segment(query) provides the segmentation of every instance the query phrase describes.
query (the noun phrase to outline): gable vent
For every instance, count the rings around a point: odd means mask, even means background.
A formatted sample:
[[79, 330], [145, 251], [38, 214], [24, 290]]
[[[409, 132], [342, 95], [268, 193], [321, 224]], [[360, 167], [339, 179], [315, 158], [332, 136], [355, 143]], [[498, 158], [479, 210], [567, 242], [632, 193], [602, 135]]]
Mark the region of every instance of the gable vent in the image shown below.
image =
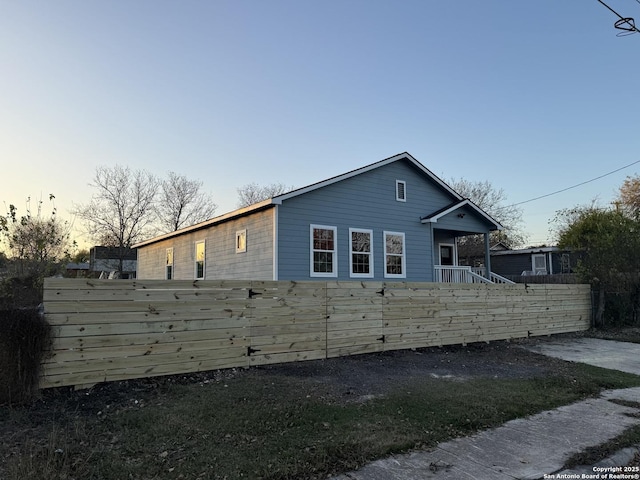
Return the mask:
[[406, 181], [396, 180], [396, 200], [399, 201], [406, 201]]

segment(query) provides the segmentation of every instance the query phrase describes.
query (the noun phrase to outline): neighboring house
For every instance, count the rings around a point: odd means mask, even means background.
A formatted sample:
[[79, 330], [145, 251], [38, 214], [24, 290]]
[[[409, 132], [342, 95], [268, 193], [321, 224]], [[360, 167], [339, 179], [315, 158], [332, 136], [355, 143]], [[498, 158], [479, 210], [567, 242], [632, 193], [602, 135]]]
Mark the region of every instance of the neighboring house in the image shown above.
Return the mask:
[[508, 277], [517, 276], [548, 275], [572, 273], [577, 261], [577, 256], [567, 251], [562, 250], [555, 246], [549, 247], [542, 247], [513, 250], [491, 251], [491, 263], [493, 271], [500, 275]]
[[[98, 276], [106, 278], [135, 278], [137, 266], [137, 253], [135, 249], [129, 248], [123, 249], [122, 256], [118, 247], [95, 246], [90, 249], [90, 270], [92, 276]], [[122, 270], [120, 273], [120, 260], [122, 257]]]
[[66, 271], [65, 277], [86, 277], [90, 269], [90, 263], [86, 263], [82, 262], [83, 263], [67, 263], [65, 267]]
[[[295, 190], [186, 228], [150, 239], [133, 246], [138, 253], [137, 277], [141, 279], [362, 280], [437, 281], [479, 281], [484, 279], [472, 274], [470, 267], [458, 267], [456, 237], [481, 233], [487, 243], [490, 231], [501, 229], [501, 225], [469, 200], [462, 197], [407, 152], [386, 159], [326, 180]], [[485, 247], [485, 265], [490, 265], [489, 249]]]
[[[475, 268], [480, 267], [484, 267], [485, 257], [485, 248], [483, 242], [479, 242], [476, 237], [469, 237], [464, 240], [471, 240], [463, 243], [458, 242], [459, 261], [460, 265], [468, 265]], [[490, 246], [490, 253], [492, 256], [494, 251], [510, 250], [503, 242], [498, 242]]]

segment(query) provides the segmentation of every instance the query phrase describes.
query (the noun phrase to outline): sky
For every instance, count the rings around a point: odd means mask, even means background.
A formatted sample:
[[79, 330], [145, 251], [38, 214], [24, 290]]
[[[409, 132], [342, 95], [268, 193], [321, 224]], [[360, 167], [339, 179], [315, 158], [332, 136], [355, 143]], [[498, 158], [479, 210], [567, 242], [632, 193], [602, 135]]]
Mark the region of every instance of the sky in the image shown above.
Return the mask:
[[[252, 182], [263, 184], [279, 182], [299, 188], [406, 151], [444, 180], [488, 181], [506, 194], [508, 204], [518, 203], [579, 184], [640, 160], [639, 114], [640, 34], [619, 37], [613, 23], [618, 18], [597, 0], [566, 1], [462, 0], [200, 0], [172, 1], [0, 0], [0, 202], [24, 208], [26, 198], [55, 196], [59, 215], [82, 228], [70, 213], [76, 205], [87, 204], [94, 192], [90, 184], [98, 166], [119, 164], [165, 176], [169, 170], [202, 182], [222, 214], [237, 208], [237, 188]], [[640, 172], [639, 163], [585, 185], [521, 205], [529, 244], [552, 243], [548, 225], [558, 210], [593, 202], [608, 206], [626, 177]], [[640, 0], [607, 0], [607, 4], [623, 16], [640, 18]]]

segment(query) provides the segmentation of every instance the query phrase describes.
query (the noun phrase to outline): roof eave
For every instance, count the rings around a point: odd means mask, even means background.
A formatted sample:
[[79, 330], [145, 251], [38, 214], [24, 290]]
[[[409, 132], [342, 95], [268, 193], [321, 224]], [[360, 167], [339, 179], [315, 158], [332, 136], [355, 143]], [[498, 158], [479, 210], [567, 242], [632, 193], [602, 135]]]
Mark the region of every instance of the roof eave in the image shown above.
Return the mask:
[[261, 202], [229, 212], [220, 216], [171, 232], [161, 235], [133, 245], [131, 248], [138, 248], [169, 239], [176, 236], [206, 228], [238, 217], [244, 216], [259, 210], [267, 208], [272, 205], [277, 204], [271, 198]]
[[460, 208], [465, 206], [469, 206], [489, 222], [495, 226], [492, 230], [502, 231], [504, 228], [503, 226], [470, 200], [468, 199], [463, 199], [462, 201], [439, 213], [430, 217], [426, 217], [421, 219], [421, 223], [425, 224], [428, 223], [437, 223], [439, 219], [448, 214]]

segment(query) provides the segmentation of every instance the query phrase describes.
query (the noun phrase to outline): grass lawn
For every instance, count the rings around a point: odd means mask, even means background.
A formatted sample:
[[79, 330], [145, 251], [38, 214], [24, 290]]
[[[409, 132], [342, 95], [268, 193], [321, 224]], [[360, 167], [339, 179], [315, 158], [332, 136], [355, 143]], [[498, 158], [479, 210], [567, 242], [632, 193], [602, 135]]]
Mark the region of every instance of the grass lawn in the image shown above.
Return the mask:
[[[534, 363], [537, 369], [525, 375], [412, 375], [399, 380], [392, 375], [380, 375], [380, 382], [393, 383], [388, 389], [374, 389], [371, 395], [350, 395], [346, 384], [332, 379], [328, 361], [319, 361], [302, 375], [285, 366], [221, 372], [213, 376], [171, 381], [165, 379], [110, 384], [87, 391], [51, 391], [31, 406], [0, 407], [0, 477], [8, 480], [39, 479], [237, 479], [319, 479], [335, 473], [351, 470], [369, 461], [396, 452], [429, 448], [445, 440], [502, 424], [509, 420], [567, 404], [607, 389], [640, 386], [639, 376], [546, 358], [513, 347], [495, 361], [505, 363], [506, 371]], [[474, 362], [472, 354], [448, 365]], [[332, 359], [343, 364], [350, 359]]]

